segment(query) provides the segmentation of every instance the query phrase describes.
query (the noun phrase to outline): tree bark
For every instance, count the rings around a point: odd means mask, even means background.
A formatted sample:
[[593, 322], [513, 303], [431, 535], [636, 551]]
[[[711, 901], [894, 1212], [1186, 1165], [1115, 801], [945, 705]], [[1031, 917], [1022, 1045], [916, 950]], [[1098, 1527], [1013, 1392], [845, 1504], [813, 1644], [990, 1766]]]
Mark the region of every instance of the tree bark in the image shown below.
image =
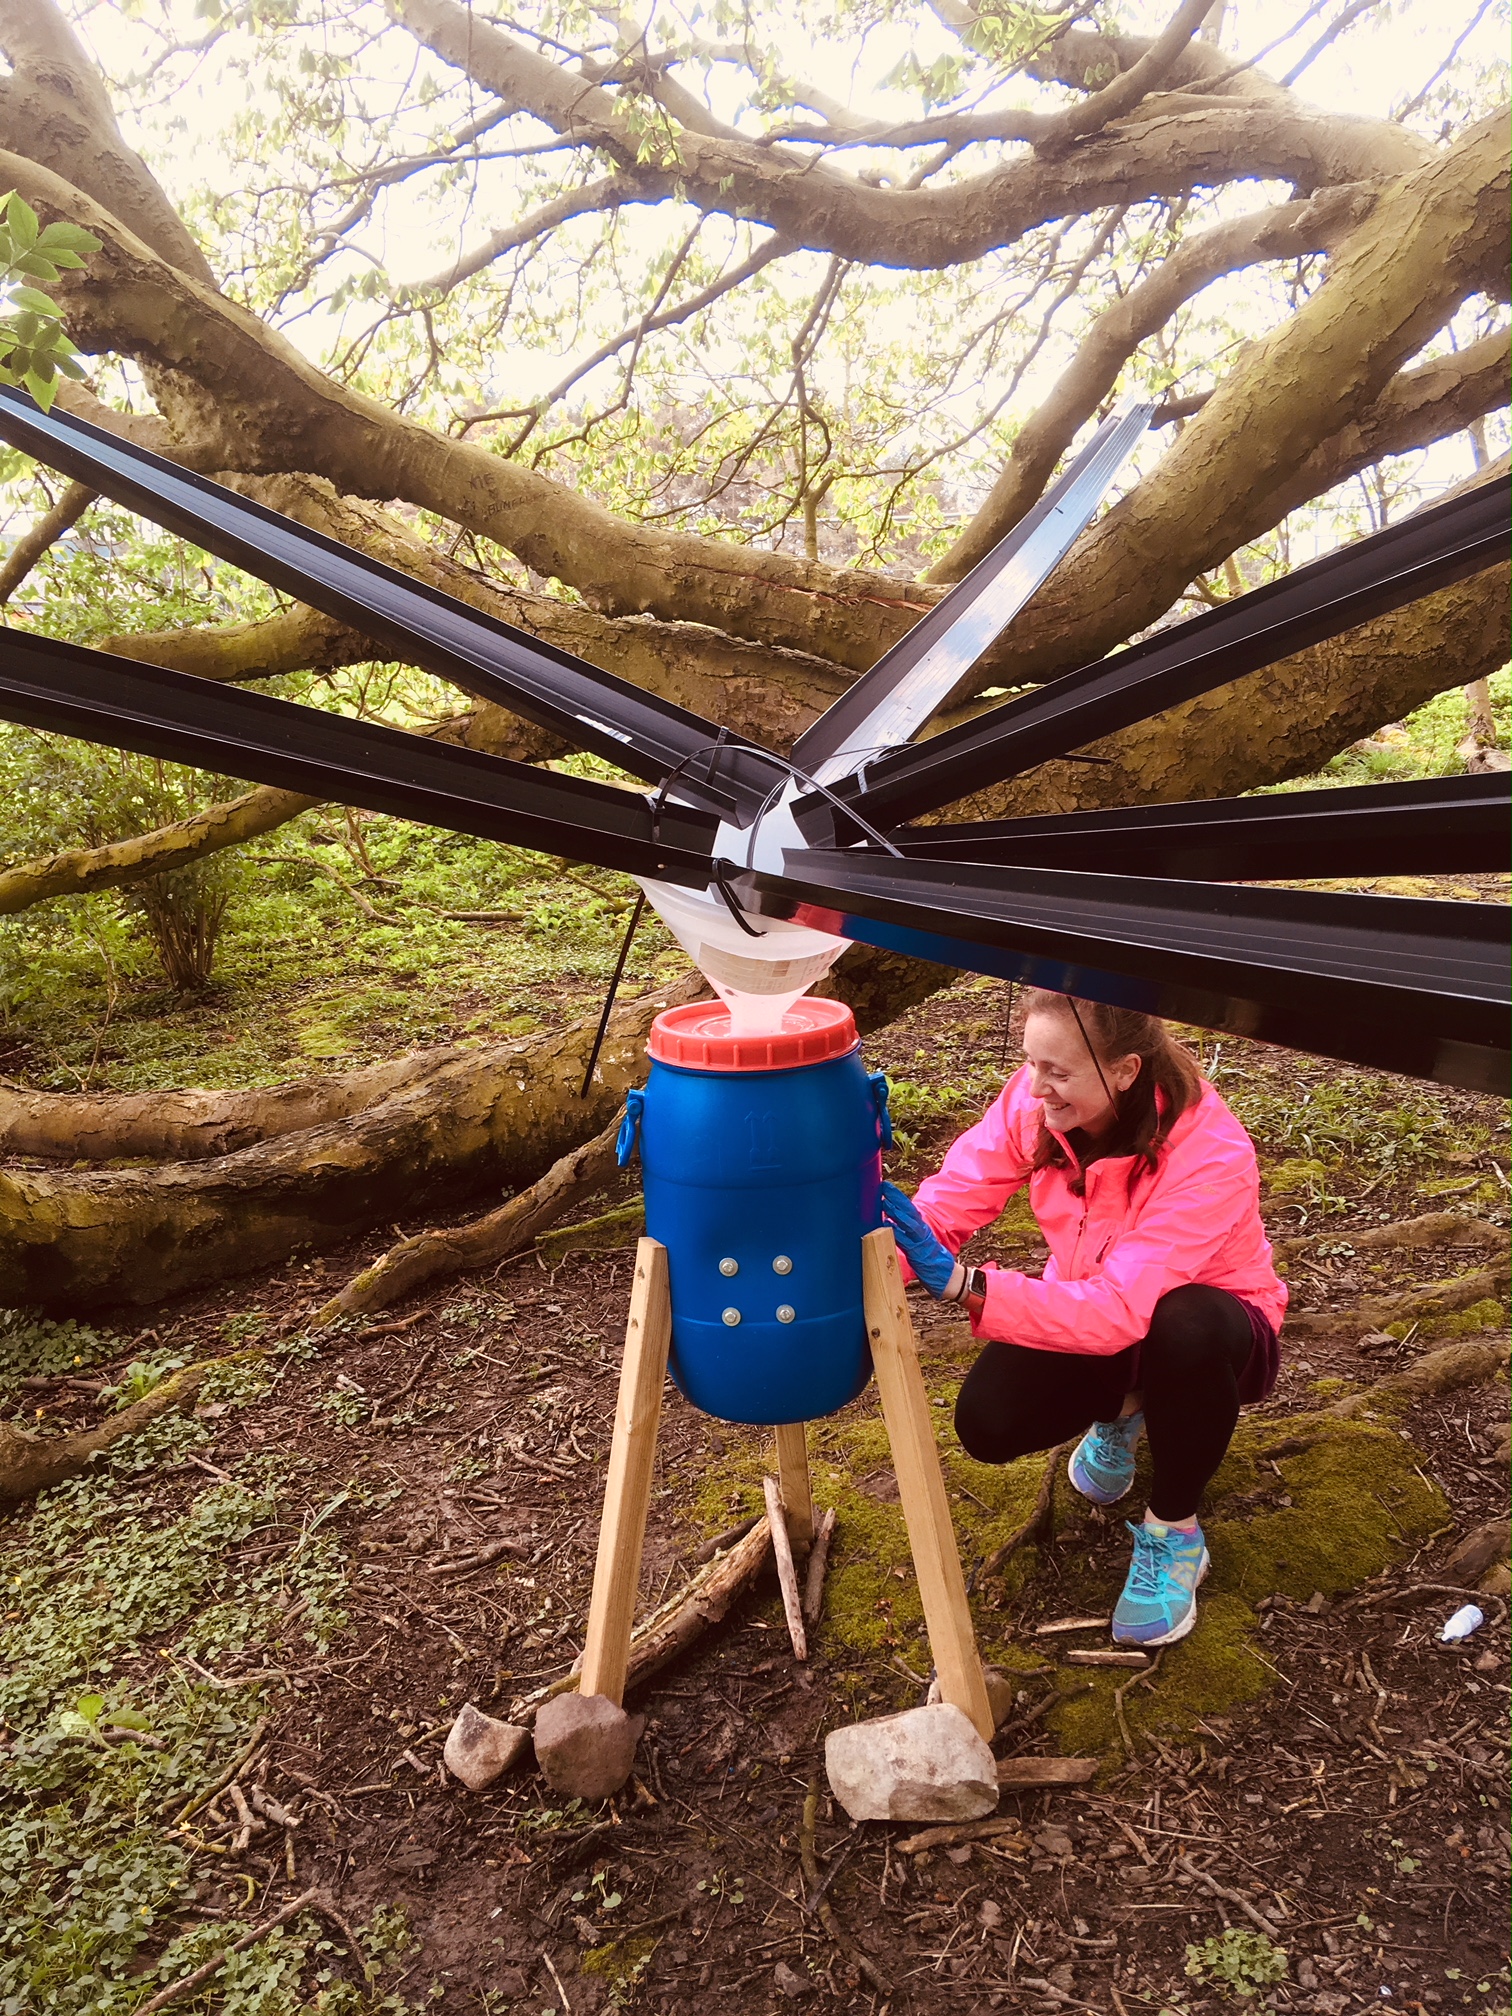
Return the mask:
[[0, 1154], [65, 1161], [141, 1158], [176, 1161], [200, 1161], [236, 1152], [257, 1143], [351, 1117], [451, 1064], [469, 1059], [477, 1053], [457, 1045], [416, 1052], [350, 1073], [322, 1075], [273, 1087], [232, 1091], [186, 1090], [123, 1094], [49, 1093], [0, 1084]]
[[393, 1305], [429, 1282], [496, 1263], [530, 1246], [539, 1234], [558, 1221], [576, 1200], [614, 1175], [620, 1119], [618, 1112], [607, 1128], [554, 1163], [544, 1175], [494, 1211], [460, 1226], [422, 1232], [404, 1239], [358, 1273], [315, 1315], [311, 1326], [319, 1329], [339, 1320]]
[[[701, 995], [705, 983], [696, 974], [620, 1008], [612, 1019], [588, 1098], [578, 1092], [597, 1024], [593, 1017], [554, 1035], [464, 1052], [344, 1119], [329, 1120], [206, 1160], [171, 1162], [155, 1168], [60, 1173], [0, 1171], [0, 1304], [77, 1310], [148, 1302], [281, 1262], [294, 1252], [324, 1250], [396, 1217], [458, 1204], [489, 1189], [526, 1187], [607, 1124], [644, 1070], [644, 1037], [660, 1008]], [[948, 968], [855, 947], [830, 974], [824, 990], [850, 1002], [862, 1032], [890, 1020], [952, 978]]]

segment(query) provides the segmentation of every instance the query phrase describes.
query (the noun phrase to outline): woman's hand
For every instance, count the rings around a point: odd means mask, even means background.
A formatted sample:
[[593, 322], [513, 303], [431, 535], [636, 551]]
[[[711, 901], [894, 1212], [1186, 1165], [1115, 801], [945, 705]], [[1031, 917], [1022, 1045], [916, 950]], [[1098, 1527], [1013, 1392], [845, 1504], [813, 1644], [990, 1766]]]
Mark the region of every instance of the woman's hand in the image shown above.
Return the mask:
[[934, 1299], [943, 1300], [958, 1292], [964, 1275], [959, 1263], [931, 1228], [908, 1196], [893, 1184], [884, 1182], [881, 1187], [883, 1216], [914, 1273]]

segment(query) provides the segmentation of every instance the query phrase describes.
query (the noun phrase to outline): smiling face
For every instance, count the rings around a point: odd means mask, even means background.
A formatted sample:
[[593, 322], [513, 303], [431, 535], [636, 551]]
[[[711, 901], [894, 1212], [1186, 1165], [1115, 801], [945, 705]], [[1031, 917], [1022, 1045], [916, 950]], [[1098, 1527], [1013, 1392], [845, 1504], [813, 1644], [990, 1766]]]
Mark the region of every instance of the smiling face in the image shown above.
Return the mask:
[[1117, 1094], [1129, 1089], [1139, 1074], [1142, 1059], [1133, 1054], [1103, 1062], [1102, 1077], [1078, 1025], [1070, 1015], [1030, 1013], [1024, 1027], [1024, 1052], [1032, 1072], [1031, 1090], [1042, 1101], [1046, 1125], [1063, 1135], [1078, 1127], [1094, 1139], [1113, 1125], [1117, 1115], [1102, 1081]]

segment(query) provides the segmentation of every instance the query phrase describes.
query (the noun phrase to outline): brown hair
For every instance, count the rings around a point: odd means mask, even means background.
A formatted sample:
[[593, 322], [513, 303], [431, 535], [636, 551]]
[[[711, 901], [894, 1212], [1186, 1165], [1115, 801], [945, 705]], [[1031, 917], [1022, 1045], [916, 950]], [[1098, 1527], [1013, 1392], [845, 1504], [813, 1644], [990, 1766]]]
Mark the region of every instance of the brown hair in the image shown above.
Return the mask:
[[[1112, 1096], [1117, 1117], [1111, 1130], [1079, 1157], [1084, 1165], [1092, 1160], [1133, 1155], [1138, 1160], [1130, 1175], [1130, 1188], [1144, 1170], [1153, 1171], [1175, 1121], [1201, 1098], [1200, 1070], [1194, 1056], [1172, 1037], [1159, 1017], [1041, 989], [1030, 990], [1024, 1015], [1054, 1014], [1078, 1026], [1099, 1070], [1119, 1058], [1134, 1054], [1141, 1059], [1141, 1069], [1129, 1088]], [[1070, 1167], [1060, 1140], [1042, 1122], [1033, 1167]], [[1084, 1194], [1084, 1177], [1079, 1171], [1070, 1184], [1075, 1195]]]

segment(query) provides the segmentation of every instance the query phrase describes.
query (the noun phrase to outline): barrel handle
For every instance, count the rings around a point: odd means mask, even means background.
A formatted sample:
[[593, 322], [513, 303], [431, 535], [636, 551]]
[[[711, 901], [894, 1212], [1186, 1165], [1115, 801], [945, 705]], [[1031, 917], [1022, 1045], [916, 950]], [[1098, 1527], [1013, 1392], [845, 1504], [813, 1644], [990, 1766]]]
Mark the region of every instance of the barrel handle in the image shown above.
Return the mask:
[[616, 1158], [618, 1166], [624, 1168], [637, 1155], [639, 1143], [639, 1132], [644, 1106], [645, 1091], [633, 1088], [626, 1095], [625, 1111], [616, 1140]]
[[888, 1104], [889, 1082], [885, 1073], [879, 1071], [868, 1074], [873, 1099], [877, 1115], [881, 1144], [884, 1149], [891, 1148], [894, 1139], [892, 1122]]

